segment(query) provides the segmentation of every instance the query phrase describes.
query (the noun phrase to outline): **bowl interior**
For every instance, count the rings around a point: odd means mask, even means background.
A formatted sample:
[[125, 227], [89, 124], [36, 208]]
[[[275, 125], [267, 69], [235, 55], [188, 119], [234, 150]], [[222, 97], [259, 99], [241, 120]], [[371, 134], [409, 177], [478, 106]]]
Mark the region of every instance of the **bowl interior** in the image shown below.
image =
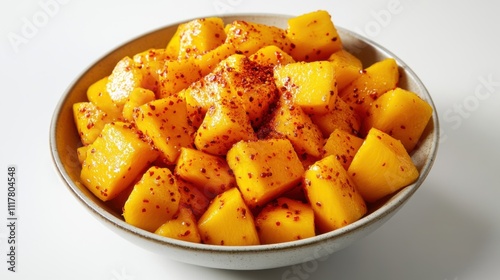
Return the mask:
[[[130, 56], [151, 48], [164, 48], [177, 29], [177, 23], [154, 31], [126, 43], [104, 56], [88, 68], [70, 85], [57, 106], [53, 116], [50, 134], [50, 146], [54, 162], [59, 173], [65, 183], [76, 197], [100, 219], [119, 231], [123, 231], [153, 243], [173, 247], [177, 250], [185, 249], [206, 252], [215, 252], [219, 254], [232, 253], [247, 253], [253, 255], [258, 252], [271, 252], [315, 244], [321, 242], [323, 247], [326, 241], [338, 242], [332, 247], [339, 249], [346, 246], [351, 242], [373, 230], [400, 208], [422, 183], [429, 171], [436, 155], [438, 139], [438, 121], [435, 107], [430, 96], [422, 83], [406, 64], [384, 48], [371, 41], [345, 29], [337, 27], [345, 48], [352, 53], [359, 57], [365, 66], [388, 57], [396, 59], [401, 72], [400, 86], [414, 92], [431, 104], [434, 110], [433, 115], [417, 149], [412, 153], [412, 157], [421, 174], [418, 181], [402, 190], [374, 209], [366, 216], [358, 221], [339, 230], [303, 240], [281, 244], [253, 246], [252, 248], [238, 247], [212, 246], [201, 244], [191, 244], [165, 238], [133, 227], [125, 223], [119, 213], [115, 213], [111, 208], [97, 198], [81, 183], [79, 178], [81, 167], [77, 157], [76, 150], [81, 144], [73, 119], [72, 105], [77, 102], [87, 101], [86, 92], [88, 87], [97, 80], [110, 74], [116, 63], [125, 56]], [[228, 23], [236, 19], [262, 23], [285, 28], [288, 16], [274, 15], [237, 15], [221, 17]], [[266, 264], [255, 262], [253, 266], [236, 264], [228, 265], [221, 264], [217, 266], [211, 262], [198, 261], [194, 258], [186, 258], [187, 262], [215, 267], [245, 269], [265, 268]], [[306, 259], [287, 258], [266, 267], [273, 267], [293, 264]], [[354, 233], [355, 238], [345, 238], [346, 234]]]

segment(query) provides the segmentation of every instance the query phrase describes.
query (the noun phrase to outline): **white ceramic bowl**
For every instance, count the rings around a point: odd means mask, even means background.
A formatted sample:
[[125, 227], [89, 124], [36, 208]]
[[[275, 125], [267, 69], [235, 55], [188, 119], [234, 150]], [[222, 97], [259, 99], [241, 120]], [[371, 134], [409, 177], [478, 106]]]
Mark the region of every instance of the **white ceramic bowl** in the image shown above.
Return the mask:
[[[72, 106], [75, 102], [86, 101], [86, 89], [94, 82], [110, 73], [117, 62], [126, 55], [130, 56], [150, 48], [164, 48], [179, 24], [173, 24], [134, 39], [112, 51], [86, 69], [69, 87], [62, 97], [54, 113], [50, 129], [50, 147], [55, 165], [64, 183], [89, 212], [115, 232], [137, 245], [179, 261], [207, 267], [244, 270], [272, 268], [296, 264], [323, 257], [342, 249], [370, 233], [379, 227], [398, 211], [420, 186], [430, 170], [436, 155], [439, 134], [437, 114], [431, 98], [425, 87], [412, 70], [402, 61], [389, 51], [370, 40], [337, 26], [345, 48], [361, 59], [365, 66], [388, 57], [396, 59], [401, 72], [400, 86], [416, 93], [430, 104], [434, 110], [431, 120], [421, 140], [419, 147], [412, 153], [412, 157], [420, 173], [418, 180], [400, 191], [387, 201], [361, 219], [343, 228], [324, 234], [302, 240], [279, 244], [252, 246], [219, 246], [190, 243], [163, 237], [137, 228], [124, 222], [120, 214], [116, 213], [94, 196], [79, 182], [80, 167], [75, 150], [81, 144], [73, 121]], [[268, 24], [284, 28], [289, 16], [275, 15], [236, 15], [221, 17], [228, 23], [236, 19]]]

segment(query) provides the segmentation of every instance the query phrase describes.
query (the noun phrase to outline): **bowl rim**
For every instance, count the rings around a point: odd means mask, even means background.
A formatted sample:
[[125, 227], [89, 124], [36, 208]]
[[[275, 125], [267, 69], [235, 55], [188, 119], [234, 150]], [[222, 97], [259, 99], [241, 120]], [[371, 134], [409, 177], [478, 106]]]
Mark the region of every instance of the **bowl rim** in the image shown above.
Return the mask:
[[[392, 214], [408, 200], [424, 181], [429, 173], [436, 158], [439, 142], [439, 121], [435, 105], [425, 85], [411, 68], [395, 54], [371, 39], [335, 24], [337, 31], [345, 36], [351, 36], [369, 45], [385, 55], [395, 59], [399, 67], [404, 69], [415, 81], [421, 89], [422, 93], [433, 110], [430, 124], [433, 126], [432, 144], [429, 150], [429, 155], [419, 172], [418, 180], [403, 188], [382, 206], [358, 220], [344, 227], [312, 237], [299, 240], [280, 243], [246, 246], [223, 246], [189, 242], [161, 236], [135, 227], [111, 214], [86, 196], [73, 181], [66, 170], [57, 150], [57, 144], [56, 135], [58, 119], [65, 104], [70, 95], [72, 89], [82, 76], [88, 72], [102, 60], [124, 46], [148, 35], [162, 30], [194, 19], [208, 17], [204, 16], [179, 21], [148, 31], [123, 42], [92, 62], [72, 80], [64, 91], [57, 104], [51, 119], [49, 138], [49, 142], [52, 160], [57, 173], [66, 186], [78, 201], [91, 211], [94, 217], [101, 221], [127, 232], [160, 245], [213, 253], [261, 253], [271, 251], [292, 249], [315, 244], [342, 237], [359, 229], [372, 225], [377, 221], [383, 219]], [[215, 15], [224, 18], [234, 18], [243, 17], [247, 18], [274, 17], [285, 19], [295, 16], [293, 15], [268, 13], [231, 13], [233, 14]]]

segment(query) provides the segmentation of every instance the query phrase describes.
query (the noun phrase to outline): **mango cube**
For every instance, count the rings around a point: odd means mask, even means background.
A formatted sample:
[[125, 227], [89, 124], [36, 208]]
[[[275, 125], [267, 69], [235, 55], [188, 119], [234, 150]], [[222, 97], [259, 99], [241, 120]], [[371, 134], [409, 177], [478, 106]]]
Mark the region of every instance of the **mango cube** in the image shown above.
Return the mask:
[[334, 66], [336, 75], [337, 87], [339, 91], [343, 89], [348, 85], [354, 80], [358, 78], [361, 74], [363, 68], [362, 63], [359, 58], [358, 58], [344, 49], [342, 49], [333, 53], [327, 60], [332, 62]]
[[90, 145], [82, 165], [81, 176], [82, 183], [101, 200], [106, 201], [112, 199], [134, 182], [137, 176], [152, 162], [157, 158], [158, 154], [149, 143], [144, 140], [131, 124], [116, 122], [105, 125], [99, 137]]
[[374, 202], [388, 195], [393, 193], [414, 182], [419, 177], [419, 172], [413, 163], [411, 158], [403, 145], [400, 141], [381, 131], [372, 127], [363, 143], [354, 157], [348, 170], [349, 174], [357, 186], [359, 191], [365, 200], [369, 202]]
[[136, 183], [123, 208], [123, 216], [126, 222], [137, 227], [148, 231], [153, 232], [159, 227], [174, 216], [178, 211], [180, 196], [175, 178], [169, 169], [152, 166], [143, 174], [140, 180]]
[[194, 141], [196, 148], [204, 152], [215, 155], [225, 155], [232, 146], [237, 142], [243, 140], [256, 140], [257, 138], [242, 104], [237, 100], [230, 100], [226, 99], [218, 102], [212, 107], [208, 111], [202, 123], [196, 132], [195, 140]]
[[389, 90], [396, 88], [399, 80], [399, 72], [397, 62], [392, 58], [387, 58], [373, 64], [364, 70], [360, 76], [339, 92], [339, 96], [361, 116], [364, 118], [367, 114], [368, 109], [376, 99]]
[[79, 102], [74, 104], [73, 105], [73, 114], [76, 125], [77, 130], [83, 145], [88, 145], [92, 143], [99, 135], [101, 131], [106, 123], [110, 123], [113, 119], [103, 111], [98, 108], [93, 103], [89, 102]]
[[334, 106], [335, 99], [337, 98], [337, 90], [333, 63], [326, 61], [319, 61], [315, 62], [301, 62], [291, 63], [274, 69], [274, 74], [276, 85], [286, 97], [289, 94], [293, 103], [301, 107], [307, 114], [324, 114], [330, 111]]
[[318, 127], [313, 123], [308, 115], [298, 106], [288, 104], [288, 102], [281, 102], [275, 110], [273, 116], [269, 122], [264, 128], [264, 130], [270, 130], [271, 135], [270, 136], [275, 138], [284, 137], [290, 140], [296, 152], [301, 158], [307, 155], [311, 155], [313, 157], [320, 157], [321, 151], [323, 144], [323, 138], [322, 133]]
[[215, 48], [224, 43], [226, 36], [224, 29], [224, 24], [222, 19], [217, 17], [209, 17], [207, 18], [195, 19], [183, 24], [179, 25], [178, 29], [180, 30], [179, 54], [179, 58], [183, 59], [203, 54]]
[[273, 66], [278, 65], [285, 65], [290, 63], [294, 63], [295, 61], [290, 55], [282, 50], [278, 47], [274, 45], [270, 45], [264, 47], [260, 49], [255, 53], [249, 57], [249, 59], [256, 62], [261, 65]]
[[237, 185], [247, 205], [252, 208], [259, 206], [263, 206], [281, 194], [289, 190], [300, 182], [304, 169], [290, 141], [286, 139], [268, 139], [270, 140], [247, 141], [241, 141], [237, 143], [228, 151], [226, 159], [236, 178]]
[[349, 133], [343, 130], [337, 129], [330, 135], [323, 148], [323, 157], [334, 155], [337, 160], [339, 160], [343, 167], [347, 170], [351, 163], [354, 156], [357, 152], [360, 147], [363, 143], [363, 139]]
[[365, 203], [354, 182], [349, 176], [341, 164], [334, 155], [330, 155], [311, 165], [304, 175], [304, 186], [307, 197], [315, 214], [315, 219], [318, 230], [322, 233], [334, 230], [345, 226], [357, 220], [367, 213], [367, 208]]
[[185, 207], [179, 207], [179, 211], [174, 217], [163, 224], [157, 229], [156, 228], [155, 233], [162, 236], [185, 241], [189, 242], [200, 243], [201, 239], [198, 229], [197, 225], [197, 221], [194, 215], [190, 209]]
[[267, 204], [256, 217], [255, 221], [261, 244], [270, 244], [279, 243], [297, 240], [315, 236], [314, 212], [309, 204], [299, 201], [284, 197], [281, 197]]
[[226, 39], [226, 43], [234, 45], [238, 52], [246, 56], [250, 56], [256, 52], [261, 48], [270, 45], [274, 45], [287, 52], [292, 48], [290, 40], [285, 35], [285, 30], [279, 28], [274, 26], [238, 20], [236, 20], [225, 26], [225, 31], [227, 35]]
[[186, 105], [184, 100], [176, 96], [169, 97], [155, 100], [138, 107], [134, 116], [135, 122], [139, 130], [150, 138], [151, 138], [155, 146], [162, 152], [163, 160], [168, 164], [175, 163], [182, 147], [193, 147], [195, 129], [188, 123], [188, 119]]
[[397, 88], [384, 94], [375, 101], [370, 108], [368, 116], [364, 119], [364, 127], [366, 131], [373, 127], [385, 132], [402, 142], [406, 149], [409, 153], [413, 150], [417, 143], [432, 115], [432, 108], [429, 104], [414, 93], [400, 88]]
[[286, 35], [292, 43], [291, 56], [297, 61], [310, 61], [325, 60], [333, 53], [342, 48], [342, 43], [338, 33], [331, 19], [330, 15], [327, 11], [320, 10], [294, 17], [288, 20], [288, 26], [286, 31]]
[[203, 243], [207, 244], [233, 246], [244, 245], [259, 245], [260, 243], [254, 220], [252, 213], [245, 203], [241, 196], [240, 191], [236, 188], [232, 188], [214, 198], [207, 210], [198, 221], [198, 227]]
[[184, 180], [193, 184], [208, 197], [212, 197], [236, 186], [236, 181], [234, 175], [223, 157], [208, 154], [198, 150], [187, 148], [181, 148], [181, 152], [174, 173]]
[[356, 111], [344, 101], [340, 98], [336, 98], [333, 109], [328, 112], [324, 114], [315, 114], [309, 115], [313, 123], [316, 124], [323, 134], [325, 138], [329, 137], [331, 133], [337, 129], [340, 129], [348, 132], [352, 134], [359, 134], [361, 127], [361, 123], [362, 119]]

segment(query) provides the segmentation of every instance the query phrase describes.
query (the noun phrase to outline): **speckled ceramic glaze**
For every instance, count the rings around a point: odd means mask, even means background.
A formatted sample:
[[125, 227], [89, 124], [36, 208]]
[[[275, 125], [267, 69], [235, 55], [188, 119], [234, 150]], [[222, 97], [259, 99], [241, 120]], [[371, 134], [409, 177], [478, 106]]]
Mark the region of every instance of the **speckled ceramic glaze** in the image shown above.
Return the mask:
[[[416, 93], [434, 107], [434, 113], [417, 149], [411, 154], [421, 175], [414, 184], [406, 187], [361, 219], [343, 228], [311, 238], [281, 244], [237, 247], [199, 244], [190, 243], [167, 238], [136, 228], [124, 222], [120, 214], [115, 213], [81, 184], [79, 177], [81, 167], [77, 158], [76, 150], [80, 143], [73, 119], [72, 106], [75, 102], [86, 101], [86, 90], [92, 83], [105, 76], [109, 75], [117, 62], [124, 56], [130, 56], [150, 48], [161, 48], [165, 47], [177, 28], [177, 23], [149, 33], [124, 44], [103, 57], [88, 68], [72, 83], [62, 97], [54, 113], [50, 129], [50, 147], [55, 165], [64, 183], [88, 211], [115, 232], [135, 244], [176, 260], [197, 265], [217, 268], [246, 270], [271, 268], [285, 266], [322, 258], [343, 248], [362, 238], [379, 227], [401, 208], [404, 203], [408, 200], [424, 181], [435, 159], [438, 143], [438, 121], [435, 107], [425, 87], [412, 70], [392, 53], [377, 44], [350, 31], [337, 27], [345, 48], [361, 59], [365, 66], [388, 57], [396, 58], [401, 73], [400, 86]], [[227, 24], [236, 19], [284, 27], [289, 16], [275, 15], [239, 15], [222, 17]]]

